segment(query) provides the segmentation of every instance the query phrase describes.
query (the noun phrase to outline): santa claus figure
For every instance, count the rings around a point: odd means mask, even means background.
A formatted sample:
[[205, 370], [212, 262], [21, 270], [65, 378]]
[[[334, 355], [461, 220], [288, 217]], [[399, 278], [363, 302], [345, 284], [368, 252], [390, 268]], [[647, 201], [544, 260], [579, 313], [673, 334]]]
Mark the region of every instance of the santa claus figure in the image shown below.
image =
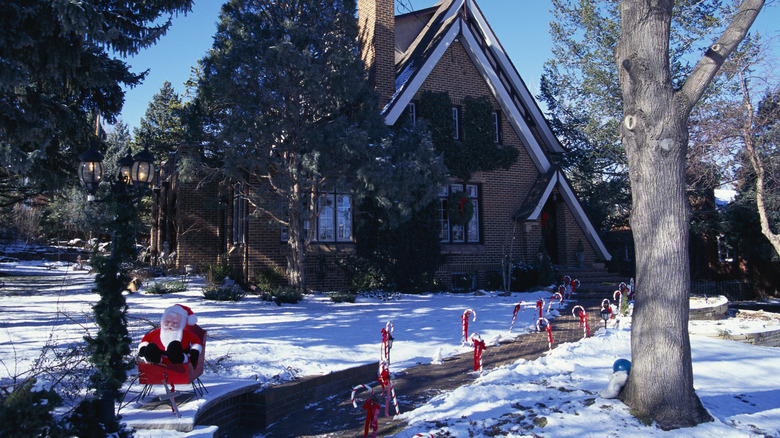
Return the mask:
[[150, 363], [197, 363], [198, 358], [202, 351], [202, 347], [200, 339], [186, 327], [196, 324], [197, 318], [189, 307], [177, 304], [164, 310], [159, 328], [144, 335], [139, 346], [138, 356]]

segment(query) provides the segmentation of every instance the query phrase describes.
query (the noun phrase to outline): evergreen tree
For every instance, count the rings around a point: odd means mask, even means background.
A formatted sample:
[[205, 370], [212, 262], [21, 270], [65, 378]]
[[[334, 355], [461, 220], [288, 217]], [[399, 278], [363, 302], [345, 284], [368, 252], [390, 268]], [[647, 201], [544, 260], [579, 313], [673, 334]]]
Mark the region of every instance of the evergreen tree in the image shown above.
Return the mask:
[[[365, 80], [365, 69], [358, 53], [358, 35], [354, 0], [307, 0], [292, 2], [232, 0], [223, 7], [213, 48], [202, 62], [197, 99], [205, 122], [206, 144], [221, 157], [223, 174], [256, 209], [256, 213], [286, 226], [289, 232], [288, 280], [292, 286], [305, 290], [306, 282], [304, 271], [308, 247], [315, 233], [305, 233], [305, 223], [316, 224], [319, 193], [337, 191], [356, 195], [367, 188], [393, 183], [377, 178], [379, 165], [392, 166], [386, 161], [392, 154], [393, 142], [381, 141], [386, 129], [379, 116], [376, 99]], [[394, 201], [379, 201], [388, 206]]]
[[8, 204], [61, 186], [72, 178], [79, 153], [86, 149], [95, 125], [90, 119], [91, 114], [100, 113], [105, 120], [112, 121], [121, 110], [124, 97], [123, 86], [134, 86], [141, 82], [147, 73], [133, 73], [128, 65], [114, 56], [132, 55], [154, 44], [170, 28], [171, 20], [166, 15], [189, 11], [193, 0], [167, 0], [152, 2], [115, 2], [102, 0], [68, 1], [40, 0], [4, 0], [0, 5], [0, 97], [0, 205]]
[[185, 137], [186, 129], [184, 122], [184, 105], [179, 96], [174, 90], [170, 82], [165, 81], [159, 92], [154, 95], [140, 123], [140, 127], [134, 129], [134, 150], [139, 151], [147, 147], [159, 162], [167, 160], [169, 153], [176, 150]]

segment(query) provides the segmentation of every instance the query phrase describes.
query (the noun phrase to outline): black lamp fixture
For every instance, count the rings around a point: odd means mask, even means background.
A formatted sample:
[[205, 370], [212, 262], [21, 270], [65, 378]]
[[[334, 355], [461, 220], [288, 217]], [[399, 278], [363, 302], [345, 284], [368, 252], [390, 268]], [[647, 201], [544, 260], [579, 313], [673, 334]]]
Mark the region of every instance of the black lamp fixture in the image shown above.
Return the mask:
[[[146, 147], [133, 158], [129, 153], [118, 161], [117, 165], [116, 178], [127, 186], [134, 188], [136, 192], [141, 193], [147, 189], [155, 177], [154, 157]], [[81, 162], [78, 171], [79, 180], [89, 194], [94, 194], [104, 175], [103, 160], [103, 155], [94, 148], [90, 148], [79, 156]]]
[[104, 175], [104, 170], [102, 162], [103, 158], [104, 158], [102, 154], [93, 148], [86, 149], [86, 151], [79, 155], [80, 163], [78, 170], [79, 181], [89, 194], [94, 194], [99, 184], [102, 180]]
[[602, 307], [600, 313], [601, 317], [603, 320], [605, 325], [605, 329], [607, 329], [607, 321], [610, 319], [611, 313], [606, 307]]

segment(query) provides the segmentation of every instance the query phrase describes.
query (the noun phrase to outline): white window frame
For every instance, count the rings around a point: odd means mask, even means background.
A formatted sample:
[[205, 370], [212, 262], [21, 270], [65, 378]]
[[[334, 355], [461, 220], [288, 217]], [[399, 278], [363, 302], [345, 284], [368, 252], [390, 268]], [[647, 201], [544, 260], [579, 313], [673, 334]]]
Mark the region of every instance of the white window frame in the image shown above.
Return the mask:
[[449, 194], [456, 192], [460, 192], [464, 190], [464, 184], [451, 184], [441, 188], [439, 194], [439, 218], [438, 216], [440, 240], [443, 243], [472, 244], [476, 244], [480, 242], [479, 198], [479, 187], [475, 184], [465, 184], [466, 193], [471, 201], [474, 208], [474, 212], [472, 218], [466, 226], [456, 225], [451, 224], [448, 215], [448, 206], [446, 205]]
[[233, 198], [232, 243], [235, 245], [240, 245], [246, 243], [247, 222], [248, 212], [248, 200], [239, 194], [239, 190], [235, 190]]
[[459, 110], [457, 106], [453, 106], [452, 109], [452, 113], [454, 124], [454, 133], [453, 137], [455, 140], [459, 140]]

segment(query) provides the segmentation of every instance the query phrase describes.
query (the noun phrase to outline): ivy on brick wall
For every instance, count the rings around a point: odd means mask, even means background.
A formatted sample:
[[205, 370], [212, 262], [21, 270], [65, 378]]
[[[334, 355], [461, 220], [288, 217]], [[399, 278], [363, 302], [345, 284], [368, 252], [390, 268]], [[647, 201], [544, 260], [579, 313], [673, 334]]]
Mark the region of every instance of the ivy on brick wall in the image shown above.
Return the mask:
[[501, 168], [509, 168], [517, 159], [518, 151], [511, 147], [503, 147], [495, 141], [495, 127], [493, 117], [493, 106], [487, 96], [464, 98], [462, 121], [463, 139], [455, 139], [455, 122], [452, 115], [453, 105], [448, 92], [425, 91], [421, 94], [418, 112], [418, 116], [426, 121], [436, 151], [443, 155], [444, 161], [452, 177], [468, 180], [472, 173], [479, 171], [489, 171]]

